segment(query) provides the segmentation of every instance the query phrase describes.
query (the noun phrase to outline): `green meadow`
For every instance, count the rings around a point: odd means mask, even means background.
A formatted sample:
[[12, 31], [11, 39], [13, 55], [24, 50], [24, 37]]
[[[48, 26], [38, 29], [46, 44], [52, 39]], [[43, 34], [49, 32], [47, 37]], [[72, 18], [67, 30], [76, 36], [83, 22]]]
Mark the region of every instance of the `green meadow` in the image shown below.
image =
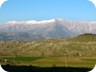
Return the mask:
[[87, 68], [93, 68], [94, 67], [96, 62], [96, 58], [94, 57], [88, 57], [90, 58], [86, 57], [3, 57], [0, 59], [7, 60], [5, 63], [4, 60], [2, 64], [8, 64], [20, 66], [20, 65], [24, 65], [28, 66], [32, 65], [32, 66], [47, 67], [54, 67], [52, 66], [61, 67], [72, 67]]

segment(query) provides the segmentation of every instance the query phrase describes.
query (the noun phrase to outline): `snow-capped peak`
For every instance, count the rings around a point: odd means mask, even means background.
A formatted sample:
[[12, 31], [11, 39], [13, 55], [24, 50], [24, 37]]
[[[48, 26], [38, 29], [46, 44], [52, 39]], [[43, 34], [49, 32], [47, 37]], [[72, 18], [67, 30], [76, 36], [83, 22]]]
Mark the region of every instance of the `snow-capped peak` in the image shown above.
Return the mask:
[[5, 24], [8, 24], [12, 25], [17, 24], [45, 24], [54, 23], [55, 21], [55, 19], [49, 19], [51, 20], [46, 20], [38, 21], [34, 20], [26, 21], [10, 21]]

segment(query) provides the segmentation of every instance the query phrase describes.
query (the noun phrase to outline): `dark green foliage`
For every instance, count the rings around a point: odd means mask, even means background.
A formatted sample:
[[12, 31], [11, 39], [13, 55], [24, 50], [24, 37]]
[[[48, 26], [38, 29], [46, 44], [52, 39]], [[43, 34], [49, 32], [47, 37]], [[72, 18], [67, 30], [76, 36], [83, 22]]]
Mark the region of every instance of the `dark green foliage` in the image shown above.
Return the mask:
[[[30, 66], [16, 66], [6, 65], [1, 66], [7, 71], [12, 72], [87, 72], [91, 70], [91, 68], [83, 68], [69, 67], [45, 67], [41, 68], [43, 67]], [[11, 69], [10, 70], [10, 68], [11, 68]]]

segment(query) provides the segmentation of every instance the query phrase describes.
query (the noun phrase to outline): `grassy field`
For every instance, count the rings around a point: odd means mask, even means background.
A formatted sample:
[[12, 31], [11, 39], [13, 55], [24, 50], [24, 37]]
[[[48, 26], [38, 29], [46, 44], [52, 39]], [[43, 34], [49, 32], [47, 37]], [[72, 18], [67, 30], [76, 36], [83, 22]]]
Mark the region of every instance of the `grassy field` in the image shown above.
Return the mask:
[[39, 41], [7, 41], [9, 42], [4, 41], [0, 41], [0, 63], [2, 64], [6, 64], [10, 63], [8, 64], [21, 65], [28, 65], [28, 66], [30, 65], [44, 67], [60, 66], [71, 67], [78, 67], [93, 68], [95, 66], [96, 62], [96, 35], [84, 34], [86, 35], [82, 35], [75, 37], [71, 38], [51, 39]]
[[94, 57], [88, 57], [90, 58], [86, 57], [4, 57], [0, 58], [0, 60], [4, 61], [2, 63], [2, 64], [6, 64], [17, 65], [21, 66], [19, 65], [23, 65], [30, 66], [28, 65], [43, 67], [54, 67], [52, 66], [61, 67], [72, 67], [87, 68], [93, 68], [94, 67], [96, 62], [96, 58]]
[[9, 60], [22, 61], [32, 61], [44, 58], [42, 57], [1, 57], [1, 59], [5, 60], [3, 59]]

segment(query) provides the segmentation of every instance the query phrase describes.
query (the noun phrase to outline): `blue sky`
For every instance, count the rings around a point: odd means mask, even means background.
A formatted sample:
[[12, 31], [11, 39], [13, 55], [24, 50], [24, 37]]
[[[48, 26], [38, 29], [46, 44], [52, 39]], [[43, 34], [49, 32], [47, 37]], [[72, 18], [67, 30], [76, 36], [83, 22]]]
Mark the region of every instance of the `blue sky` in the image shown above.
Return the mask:
[[87, 21], [96, 21], [96, 9], [94, 5], [90, 2], [87, 0], [8, 0], [8, 1], [4, 3], [0, 9], [0, 24], [6, 23], [8, 21], [20, 21], [35, 20], [47, 20], [55, 18], [62, 18], [66, 20], [72, 20]]

